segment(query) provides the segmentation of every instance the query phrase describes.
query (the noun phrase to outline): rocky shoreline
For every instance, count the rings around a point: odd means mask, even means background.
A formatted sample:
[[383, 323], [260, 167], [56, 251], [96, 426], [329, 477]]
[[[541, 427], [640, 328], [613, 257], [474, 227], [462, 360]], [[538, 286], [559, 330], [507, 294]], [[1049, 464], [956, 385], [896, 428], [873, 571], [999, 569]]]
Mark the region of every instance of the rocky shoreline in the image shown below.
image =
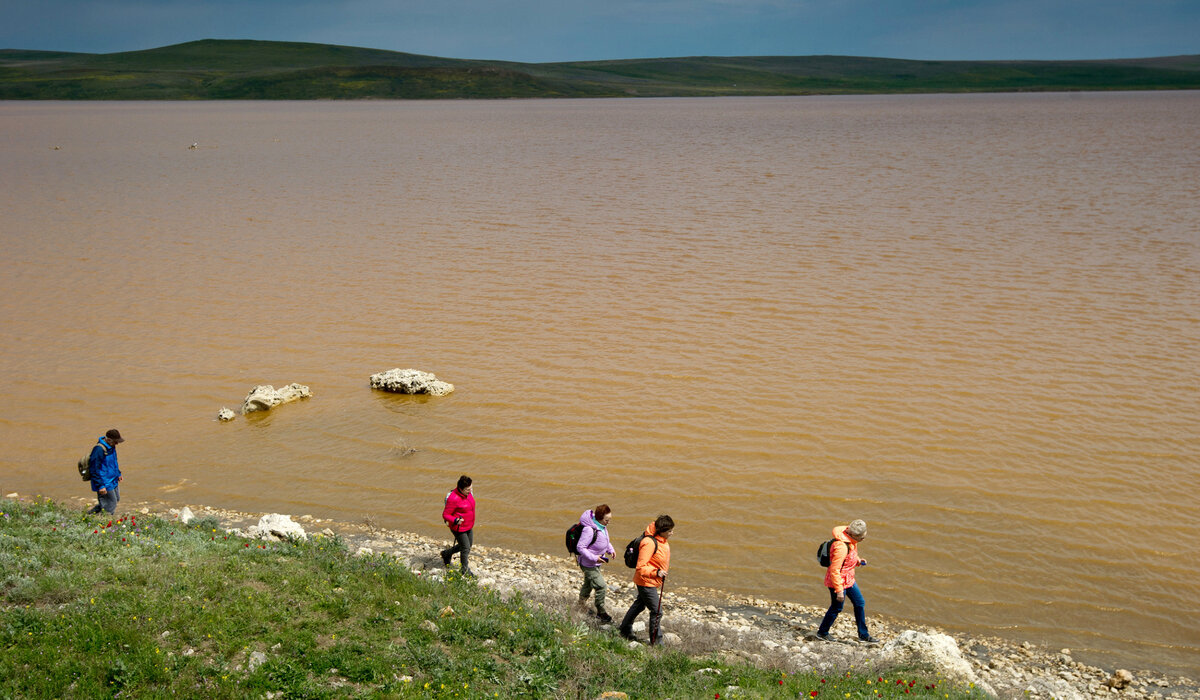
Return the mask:
[[[973, 685], [998, 698], [1054, 698], [1065, 700], [1104, 697], [1140, 700], [1200, 699], [1200, 684], [1195, 679], [1152, 672], [1101, 668], [1074, 661], [1068, 649], [1054, 650], [997, 638], [956, 634], [872, 615], [872, 631], [883, 643], [869, 646], [854, 641], [853, 616], [843, 613], [833, 631], [844, 643], [823, 642], [812, 637], [825, 608], [730, 594], [709, 588], [668, 588], [663, 620], [664, 642], [692, 654], [712, 653], [786, 671], [811, 669], [832, 674], [850, 669], [882, 672], [899, 666], [926, 665], [948, 680]], [[519, 592], [528, 602], [561, 611], [600, 628], [599, 620], [575, 606], [581, 577], [577, 565], [566, 555], [539, 555], [477, 545], [470, 556], [480, 584], [507, 596]], [[439, 553], [449, 540], [376, 528], [371, 523], [353, 524], [300, 515], [290, 522], [306, 535], [338, 536], [358, 555], [389, 555], [402, 559], [416, 574], [440, 580], [447, 573]], [[272, 538], [271, 528], [259, 528], [260, 516], [198, 505], [180, 509], [161, 503], [133, 505], [132, 510], [170, 518], [215, 517], [225, 529], [242, 536]], [[634, 596], [627, 570], [617, 562], [606, 571], [611, 613], [618, 619]], [[634, 629], [645, 639], [644, 615]], [[279, 516], [285, 525], [291, 518]]]

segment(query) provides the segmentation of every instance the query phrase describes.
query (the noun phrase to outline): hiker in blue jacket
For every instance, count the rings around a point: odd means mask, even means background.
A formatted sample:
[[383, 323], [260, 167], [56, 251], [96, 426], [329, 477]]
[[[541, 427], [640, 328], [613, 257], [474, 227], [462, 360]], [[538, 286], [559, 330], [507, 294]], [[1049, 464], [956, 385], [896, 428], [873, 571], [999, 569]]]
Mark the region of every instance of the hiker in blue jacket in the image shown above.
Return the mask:
[[113, 514], [120, 499], [118, 486], [122, 478], [116, 452], [116, 445], [125, 441], [117, 429], [109, 429], [104, 436], [99, 438], [89, 457], [89, 467], [91, 478], [91, 488], [97, 495], [97, 504], [88, 513], [95, 514], [103, 510]]

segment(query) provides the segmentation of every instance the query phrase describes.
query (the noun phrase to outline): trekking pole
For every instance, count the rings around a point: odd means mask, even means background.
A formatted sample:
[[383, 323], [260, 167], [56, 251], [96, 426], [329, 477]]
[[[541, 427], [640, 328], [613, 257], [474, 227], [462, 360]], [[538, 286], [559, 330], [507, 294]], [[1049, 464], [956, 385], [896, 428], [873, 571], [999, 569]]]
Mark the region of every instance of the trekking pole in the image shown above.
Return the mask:
[[[663, 599], [665, 596], [665, 587], [666, 579], [663, 577], [658, 604], [658, 608], [656, 612], [659, 620], [659, 624], [661, 628], [662, 605]], [[657, 644], [657, 636], [652, 634], [650, 642], [652, 646]]]

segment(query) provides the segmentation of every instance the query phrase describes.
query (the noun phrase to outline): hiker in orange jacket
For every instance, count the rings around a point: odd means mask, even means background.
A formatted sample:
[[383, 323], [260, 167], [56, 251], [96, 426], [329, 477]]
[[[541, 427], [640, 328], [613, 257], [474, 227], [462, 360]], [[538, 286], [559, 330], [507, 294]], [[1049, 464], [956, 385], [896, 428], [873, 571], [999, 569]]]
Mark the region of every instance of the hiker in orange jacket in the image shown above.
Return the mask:
[[848, 525], [832, 528], [833, 543], [830, 549], [830, 561], [824, 582], [830, 593], [831, 603], [820, 625], [817, 635], [819, 639], [831, 642], [834, 638], [828, 633], [843, 608], [845, 598], [849, 597], [853, 605], [858, 635], [861, 641], [872, 643], [879, 641], [870, 634], [866, 624], [865, 601], [856, 583], [855, 572], [857, 567], [866, 565], [867, 561], [858, 556], [858, 544], [866, 537], [866, 522], [857, 518]]
[[619, 628], [620, 636], [630, 640], [635, 640], [632, 630], [633, 623], [643, 610], [650, 609], [649, 631], [651, 644], [656, 644], [659, 638], [661, 615], [661, 591], [668, 573], [670, 558], [670, 548], [668, 541], [673, 533], [675, 523], [669, 515], [660, 515], [656, 520], [648, 525], [639, 544], [639, 550], [633, 581], [637, 588], [637, 596], [624, 617]]

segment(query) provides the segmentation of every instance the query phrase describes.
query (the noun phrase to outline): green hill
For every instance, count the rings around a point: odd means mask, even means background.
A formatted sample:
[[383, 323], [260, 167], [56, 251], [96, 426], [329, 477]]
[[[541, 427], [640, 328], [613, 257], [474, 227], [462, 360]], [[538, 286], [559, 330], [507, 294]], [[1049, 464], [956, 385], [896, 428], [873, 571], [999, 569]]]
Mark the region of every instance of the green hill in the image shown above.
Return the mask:
[[305, 43], [236, 40], [205, 40], [140, 51], [97, 54], [0, 49], [0, 99], [398, 99], [633, 96], [800, 95], [815, 94], [1200, 89], [1200, 55], [1155, 58], [1078, 61], [929, 61], [835, 56], [761, 57], [695, 57], [531, 64], [444, 58], [365, 48]]

